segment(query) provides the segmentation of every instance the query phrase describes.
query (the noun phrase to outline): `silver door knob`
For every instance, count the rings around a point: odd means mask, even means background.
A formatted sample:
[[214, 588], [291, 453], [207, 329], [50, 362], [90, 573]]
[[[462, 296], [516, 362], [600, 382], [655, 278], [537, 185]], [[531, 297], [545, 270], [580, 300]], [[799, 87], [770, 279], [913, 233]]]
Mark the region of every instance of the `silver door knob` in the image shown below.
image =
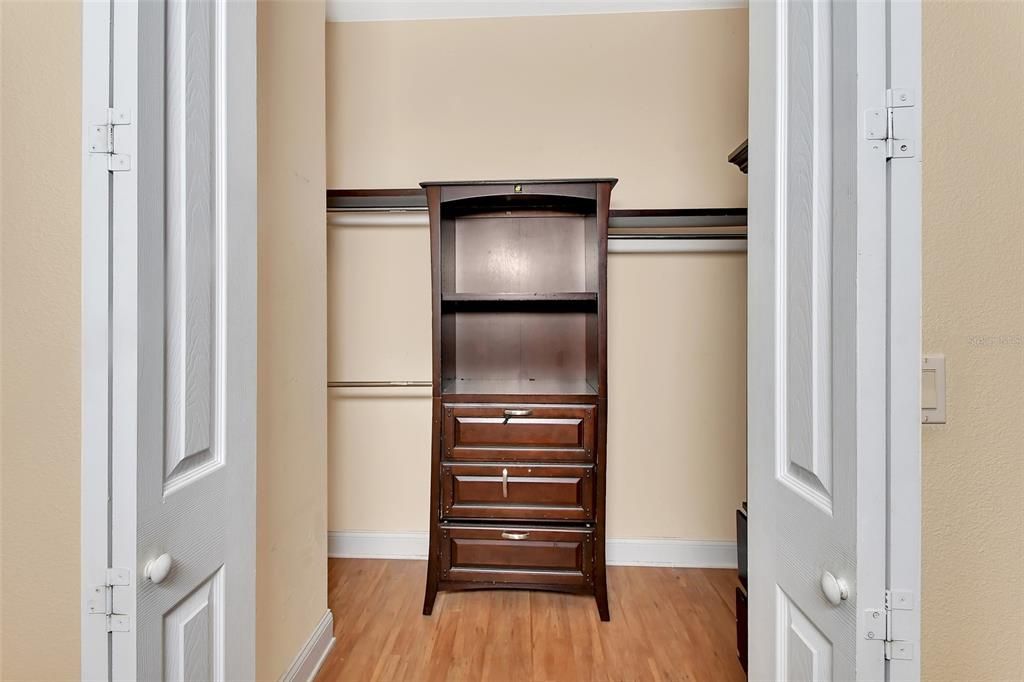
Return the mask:
[[845, 581], [836, 577], [826, 570], [821, 577], [821, 588], [828, 602], [834, 606], [839, 606], [842, 601], [848, 599], [849, 595], [849, 590]]
[[150, 581], [155, 584], [161, 583], [167, 576], [170, 572], [173, 562], [172, 558], [169, 554], [165, 553], [155, 559], [148, 561], [144, 569], [144, 576]]

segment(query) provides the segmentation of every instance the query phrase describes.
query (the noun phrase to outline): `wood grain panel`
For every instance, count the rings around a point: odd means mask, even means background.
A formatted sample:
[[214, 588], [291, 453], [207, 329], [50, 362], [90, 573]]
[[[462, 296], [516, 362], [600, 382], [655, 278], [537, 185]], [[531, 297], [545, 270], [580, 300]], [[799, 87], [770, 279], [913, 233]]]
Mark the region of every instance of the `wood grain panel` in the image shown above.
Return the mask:
[[831, 14], [828, 5], [791, 1], [784, 10], [788, 26], [785, 35], [802, 36], [785, 42], [787, 85], [781, 104], [785, 143], [780, 149], [786, 192], [781, 229], [786, 266], [782, 296], [787, 299], [783, 355], [786, 394], [784, 423], [780, 425], [789, 442], [778, 465], [780, 479], [822, 508], [831, 509], [832, 473], [832, 299], [832, 161]]
[[[584, 450], [581, 454], [588, 460], [592, 452], [595, 435], [595, 406], [553, 406], [522, 404], [473, 405], [456, 405], [446, 404], [445, 409], [445, 428], [448, 456], [455, 456], [459, 450], [497, 447], [534, 449], [551, 448], [563, 450]], [[516, 412], [528, 412], [521, 416], [511, 416]]]
[[[884, 501], [886, 493], [886, 345], [887, 285], [886, 159], [880, 144], [864, 139], [864, 110], [885, 102], [886, 8], [882, 5], [788, 1], [750, 5], [752, 81], [770, 84], [751, 98], [750, 227], [748, 262], [748, 433], [749, 553], [761, 559], [749, 574], [750, 674], [758, 679], [876, 679], [886, 677], [881, 644], [867, 637], [861, 616], [885, 590], [886, 523]], [[821, 593], [829, 574], [850, 586], [846, 598], [833, 605]]]
[[441, 582], [468, 582], [512, 586], [539, 584], [582, 587], [592, 580], [592, 549], [593, 531], [581, 529], [555, 529], [520, 526], [510, 527], [468, 527], [444, 526], [441, 531]]
[[214, 574], [164, 615], [163, 669], [165, 680], [223, 680], [225, 675], [223, 643], [225, 638], [223, 566]]
[[442, 516], [449, 518], [474, 519], [501, 518], [505, 519], [592, 520], [593, 498], [593, 467], [532, 464], [515, 465], [509, 464], [444, 464], [442, 472]]
[[172, 3], [167, 6], [165, 196], [166, 226], [166, 414], [165, 489], [170, 489], [216, 464], [220, 456], [215, 447], [216, 358], [215, 353], [216, 334], [215, 315], [220, 247], [216, 200], [218, 164], [214, 109], [216, 80], [215, 3]]
[[746, 678], [736, 659], [733, 590], [737, 574], [730, 570], [612, 567], [608, 569], [609, 598], [618, 617], [607, 623], [600, 622], [589, 596], [518, 591], [473, 591], [441, 593], [431, 618], [420, 616], [419, 601], [427, 562], [331, 559], [329, 571], [328, 602], [335, 616], [336, 643], [316, 678], [319, 682], [359, 680], [410, 682], [449, 680], [456, 682], [604, 682], [641, 680], [741, 682]]
[[454, 378], [460, 380], [506, 380], [519, 379], [529, 381], [559, 380], [566, 381], [585, 381], [587, 374], [587, 319], [594, 314], [579, 312], [547, 312], [455, 312], [444, 316], [454, 318]]
[[584, 217], [580, 216], [553, 216], [522, 219], [515, 214], [508, 217], [460, 218], [455, 221], [455, 293], [581, 292], [586, 290]]
[[[114, 451], [113, 489], [136, 491], [130, 495], [112, 497], [112, 562], [132, 569], [135, 608], [130, 609], [133, 638], [111, 638], [111, 663], [116, 679], [253, 679], [255, 662], [254, 575], [257, 345], [256, 114], [256, 3], [215, 0], [207, 2], [141, 3], [114, 7], [126, 57], [114, 60], [125, 105], [130, 106], [137, 145], [131, 177], [113, 178], [114, 193], [139, 210], [114, 221], [118, 233], [113, 254], [115, 314], [127, 349], [114, 346], [113, 373], [127, 389], [115, 404], [115, 422], [121, 418], [124, 448]], [[141, 578], [145, 563], [165, 554], [171, 559], [171, 573], [158, 584]]]
[[804, 682], [828, 682], [834, 678], [832, 662], [832, 645], [825, 636], [784, 592], [777, 587], [777, 602], [778, 632], [780, 636], [780, 650], [776, 659], [776, 679]]

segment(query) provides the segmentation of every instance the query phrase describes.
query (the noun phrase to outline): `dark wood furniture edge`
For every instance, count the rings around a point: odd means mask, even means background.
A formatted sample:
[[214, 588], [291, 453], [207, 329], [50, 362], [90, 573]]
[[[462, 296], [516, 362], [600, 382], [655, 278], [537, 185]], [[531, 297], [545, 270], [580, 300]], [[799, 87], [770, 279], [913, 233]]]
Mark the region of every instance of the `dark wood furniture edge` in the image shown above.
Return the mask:
[[603, 178], [575, 178], [553, 179], [507, 179], [460, 181], [424, 181], [419, 184], [423, 189], [432, 186], [476, 186], [522, 184], [526, 185], [549, 184], [557, 185], [572, 184], [583, 184], [608, 183], [613, 187], [618, 182], [617, 178], [607, 177]]
[[[626, 238], [644, 238], [699, 239], [707, 238], [746, 239], [747, 208], [741, 207], [709, 207], [705, 208], [667, 208], [647, 209], [641, 208], [613, 209], [609, 210], [609, 237], [617, 239]], [[327, 211], [425, 211], [427, 207], [426, 190], [418, 188], [394, 188], [390, 189], [327, 189], [326, 206]], [[440, 187], [441, 183], [428, 186]], [[489, 180], [487, 184], [498, 184]]]
[[[390, 208], [401, 198], [403, 207], [413, 209], [426, 209], [427, 205], [426, 190], [422, 188], [387, 188], [383, 189], [326, 189], [327, 209]], [[641, 208], [609, 209], [609, 218], [648, 217], [675, 217], [698, 218], [704, 216], [745, 217], [748, 210], [744, 207], [714, 207], [698, 208], [659, 208], [653, 209]], [[513, 181], [488, 181], [468, 184], [508, 184]], [[542, 182], [553, 185], [552, 181], [522, 181], [522, 184]], [[425, 185], [436, 186], [455, 183], [425, 183]], [[373, 200], [379, 200], [376, 204]]]
[[382, 210], [387, 209], [412, 210], [425, 210], [427, 206], [426, 191], [420, 188], [387, 188], [383, 189], [327, 189], [326, 194], [326, 210]]
[[728, 158], [728, 162], [736, 165], [745, 175], [748, 171], [748, 144], [749, 140], [744, 140], [740, 145], [729, 154]]

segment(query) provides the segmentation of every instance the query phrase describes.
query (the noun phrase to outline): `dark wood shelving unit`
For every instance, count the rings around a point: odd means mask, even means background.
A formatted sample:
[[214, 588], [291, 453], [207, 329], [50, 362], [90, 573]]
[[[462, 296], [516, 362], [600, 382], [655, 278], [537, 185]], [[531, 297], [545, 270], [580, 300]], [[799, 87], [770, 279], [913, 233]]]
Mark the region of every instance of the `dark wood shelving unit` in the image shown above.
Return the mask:
[[433, 311], [433, 416], [429, 556], [423, 614], [431, 614], [437, 590], [496, 588], [541, 589], [594, 595], [602, 621], [609, 618], [605, 570], [605, 501], [607, 381], [606, 286], [608, 211], [613, 179], [423, 183], [431, 231]]

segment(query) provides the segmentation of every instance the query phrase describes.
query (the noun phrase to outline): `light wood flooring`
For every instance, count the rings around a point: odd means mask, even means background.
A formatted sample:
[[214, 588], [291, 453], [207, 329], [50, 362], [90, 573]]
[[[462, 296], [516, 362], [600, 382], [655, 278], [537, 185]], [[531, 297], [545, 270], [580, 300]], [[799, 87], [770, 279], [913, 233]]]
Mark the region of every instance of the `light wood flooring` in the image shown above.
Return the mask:
[[336, 643], [318, 676], [318, 681], [423, 680], [457, 680], [495, 682], [576, 680], [580, 681], [689, 680], [712, 682], [746, 679], [736, 659], [734, 611], [735, 570], [609, 567], [610, 623], [600, 623], [593, 598], [540, 592], [486, 591], [439, 593], [432, 617], [421, 616], [426, 563], [422, 561], [331, 559], [329, 567], [329, 605], [334, 615]]

